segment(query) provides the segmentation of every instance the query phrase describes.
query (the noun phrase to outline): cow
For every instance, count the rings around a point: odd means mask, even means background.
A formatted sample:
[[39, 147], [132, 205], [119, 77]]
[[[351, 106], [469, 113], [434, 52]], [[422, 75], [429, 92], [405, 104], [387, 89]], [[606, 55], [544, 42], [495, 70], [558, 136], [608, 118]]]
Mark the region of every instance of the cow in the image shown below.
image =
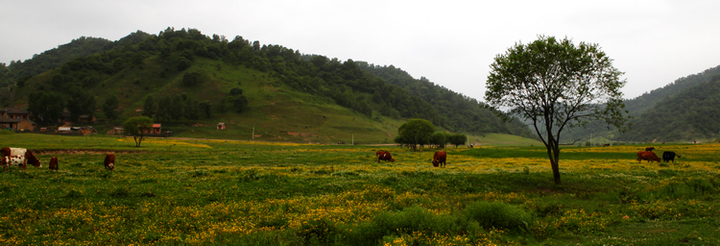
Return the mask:
[[445, 151], [438, 151], [436, 152], [435, 152], [432, 163], [434, 167], [439, 167], [437, 166], [445, 167], [446, 165], [446, 159], [447, 155]]
[[639, 151], [637, 154], [637, 159], [641, 164], [642, 160], [647, 160], [648, 162], [649, 163], [653, 161], [661, 162], [660, 158], [653, 152], [649, 151]]
[[656, 148], [652, 147], [646, 147], [645, 150], [647, 152], [652, 151]]
[[385, 151], [378, 151], [377, 150], [376, 155], [378, 159], [378, 163], [380, 163], [381, 160], [387, 161], [394, 162], [395, 160], [391, 155], [389, 152]]
[[106, 155], [104, 161], [104, 165], [107, 170], [113, 170], [115, 165], [115, 155], [112, 153]]
[[40, 161], [36, 158], [32, 152], [26, 149], [18, 148], [6, 148], [8, 147], [0, 149], [2, 157], [0, 160], [0, 165], [2, 165], [4, 171], [10, 171], [10, 165], [18, 165], [21, 170], [27, 170], [27, 165], [28, 163], [38, 168], [42, 167]]
[[50, 161], [49, 162], [49, 169], [52, 170], [58, 171], [59, 167], [58, 166], [58, 161], [57, 157], [51, 157]]
[[674, 160], [676, 156], [679, 158], [682, 156], [678, 155], [677, 156], [675, 152], [669, 151], [664, 151], [663, 154], [663, 161], [666, 162], [672, 161], [674, 164]]

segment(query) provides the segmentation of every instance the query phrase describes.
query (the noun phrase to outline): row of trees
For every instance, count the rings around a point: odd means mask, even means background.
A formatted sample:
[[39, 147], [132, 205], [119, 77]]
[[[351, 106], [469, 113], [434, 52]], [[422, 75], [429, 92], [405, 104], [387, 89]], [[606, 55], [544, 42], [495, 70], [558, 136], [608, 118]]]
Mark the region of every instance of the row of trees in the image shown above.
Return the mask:
[[456, 149], [460, 145], [464, 145], [467, 141], [467, 136], [463, 134], [452, 134], [440, 131], [436, 132], [435, 127], [430, 121], [422, 119], [410, 119], [398, 128], [398, 136], [394, 139], [395, 143], [403, 144], [415, 149], [419, 146], [431, 145], [437, 148], [444, 148], [447, 143], [455, 145]]
[[238, 88], [231, 89], [230, 95], [219, 100], [215, 107], [211, 101], [205, 100], [201, 102], [191, 96], [186, 94], [178, 95], [172, 95], [161, 97], [156, 101], [153, 96], [147, 96], [144, 102], [142, 115], [164, 121], [195, 120], [202, 118], [211, 118], [214, 107], [220, 114], [232, 110], [239, 113], [246, 109], [249, 102], [246, 97], [242, 94], [242, 89]]
[[[69, 89], [70, 95], [66, 99], [62, 94], [53, 92], [48, 92], [41, 90], [35, 91], [30, 94], [28, 104], [28, 111], [32, 112], [31, 117], [32, 120], [42, 125], [49, 125], [58, 123], [63, 116], [63, 112], [66, 110], [70, 113], [69, 120], [73, 121], [77, 121], [81, 115], [86, 115], [91, 118], [95, 116], [96, 100], [94, 96], [87, 91], [77, 86], [75, 86]], [[113, 94], [101, 104], [101, 109], [108, 120], [116, 120], [119, 116], [118, 108], [119, 106], [119, 100]]]
[[[31, 119], [43, 125], [57, 123], [66, 108], [70, 114], [70, 121], [77, 121], [81, 115], [93, 116], [96, 108], [96, 100], [94, 96], [87, 91], [77, 86], [73, 86], [69, 91], [69, 95], [67, 98], [61, 94], [53, 92], [47, 92], [40, 90], [32, 92], [29, 96], [28, 105], [28, 111], [33, 112]], [[117, 115], [114, 113], [118, 106], [117, 98], [111, 97], [103, 104], [103, 109], [109, 118], [114, 119]]]

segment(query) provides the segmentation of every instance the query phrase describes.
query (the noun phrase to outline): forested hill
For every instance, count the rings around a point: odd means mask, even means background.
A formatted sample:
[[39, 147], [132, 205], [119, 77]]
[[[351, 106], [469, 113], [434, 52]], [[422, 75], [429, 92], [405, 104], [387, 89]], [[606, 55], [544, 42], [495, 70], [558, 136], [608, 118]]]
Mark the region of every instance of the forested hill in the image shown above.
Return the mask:
[[431, 82], [423, 76], [419, 79], [415, 79], [405, 71], [393, 66], [378, 66], [362, 62], [361, 67], [365, 70], [384, 79], [387, 83], [398, 86], [408, 91], [411, 95], [416, 96], [430, 103], [436, 111], [438, 113], [443, 116], [445, 126], [451, 129], [461, 129], [468, 132], [491, 133], [499, 132], [528, 137], [534, 137], [527, 126], [518, 120], [513, 120], [505, 125], [500, 118], [494, 116], [493, 112], [475, 99], [468, 97]]
[[604, 124], [597, 122], [590, 123], [586, 129], [571, 129], [563, 136], [564, 142], [571, 142], [579, 138], [583, 143], [589, 141], [592, 135], [595, 143], [606, 141], [665, 141], [669, 142], [699, 140], [711, 140], [717, 137], [717, 133], [720, 129], [717, 124], [720, 114], [714, 111], [716, 97], [720, 97], [719, 91], [715, 91], [720, 75], [720, 66], [707, 69], [700, 73], [681, 78], [663, 87], [655, 89], [636, 98], [625, 101], [626, 109], [633, 118], [629, 122], [632, 126], [632, 130], [624, 134], [619, 134], [616, 129], [607, 130]]
[[83, 57], [109, 49], [114, 42], [101, 38], [85, 37], [81, 37], [70, 42], [57, 47], [34, 56], [32, 59], [13, 61], [8, 65], [4, 64], [0, 65], [0, 87], [5, 87], [11, 84], [15, 84], [20, 79], [26, 80], [30, 76], [36, 75], [46, 71], [60, 66], [64, 63], [79, 57]]
[[701, 73], [690, 75], [686, 77], [680, 78], [669, 84], [663, 87], [655, 89], [647, 93], [625, 102], [626, 108], [632, 116], [638, 116], [644, 113], [661, 101], [667, 98], [680, 93], [684, 90], [710, 81], [716, 75], [720, 74], [720, 66], [707, 69]]
[[[244, 114], [242, 107], [260, 102], [275, 105], [269, 98], [288, 98], [300, 93], [310, 94], [312, 98], [282, 100], [321, 103], [328, 100], [377, 122], [383, 122], [383, 117], [394, 119], [420, 118], [429, 120], [438, 126], [457, 132], [486, 133], [505, 133], [530, 136], [525, 126], [517, 122], [503, 123], [476, 101], [431, 83], [425, 79], [415, 80], [401, 70], [390, 67], [369, 67], [365, 62], [341, 61], [320, 55], [303, 55], [298, 51], [278, 45], [261, 45], [259, 41], [250, 41], [237, 36], [231, 41], [220, 35], [207, 36], [195, 29], [180, 29], [169, 28], [154, 36], [140, 31], [114, 42], [96, 38], [81, 38], [25, 61], [3, 66], [7, 92], [12, 91], [12, 97], [8, 97], [2, 106], [26, 107], [44, 111], [56, 111], [64, 106], [72, 115], [89, 114], [97, 116], [102, 120], [108, 117], [100, 109], [101, 103], [111, 101], [109, 97], [117, 96], [121, 119], [136, 115], [143, 102], [158, 106], [158, 119], [166, 122], [195, 121], [230, 114]], [[41, 101], [53, 101], [54, 108], [43, 107]], [[277, 83], [290, 87], [293, 93], [284, 92]], [[240, 100], [244, 90], [250, 93], [246, 101]], [[383, 73], [405, 74], [396, 76], [379, 76]], [[21, 74], [29, 74], [31, 78], [16, 79]], [[178, 109], [167, 108], [169, 104], [180, 105]], [[54, 121], [46, 117], [40, 125]], [[57, 113], [45, 112], [45, 116], [55, 116]], [[201, 115], [196, 113], [199, 107], [203, 107]], [[158, 101], [147, 103], [153, 97]], [[258, 109], [265, 106], [255, 105]]]
[[14, 96], [11, 91], [16, 84], [23, 85], [25, 81], [34, 76], [59, 67], [68, 62], [78, 58], [85, 57], [102, 52], [108, 51], [126, 45], [133, 45], [143, 40], [151, 35], [138, 31], [127, 36], [117, 41], [110, 41], [104, 38], [88, 37], [81, 37], [73, 40], [69, 43], [60, 45], [56, 48], [51, 49], [35, 55], [30, 59], [13, 61], [10, 64], [0, 63], [0, 105], [7, 106]]
[[[621, 136], [621, 138], [633, 141], [658, 141], [697, 140], [711, 140], [719, 137], [720, 129], [720, 86], [720, 75], [716, 74], [709, 81], [692, 86], [664, 98], [653, 107], [638, 117], [634, 122], [633, 130]], [[702, 76], [697, 74], [696, 78]]]

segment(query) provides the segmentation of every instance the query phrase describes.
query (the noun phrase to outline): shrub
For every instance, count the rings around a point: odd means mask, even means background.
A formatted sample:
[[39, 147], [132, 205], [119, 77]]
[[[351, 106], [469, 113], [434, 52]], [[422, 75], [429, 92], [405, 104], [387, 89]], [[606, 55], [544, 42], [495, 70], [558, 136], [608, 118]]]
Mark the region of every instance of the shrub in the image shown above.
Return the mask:
[[301, 237], [308, 243], [318, 242], [324, 244], [328, 244], [331, 240], [332, 236], [337, 232], [337, 228], [334, 222], [324, 218], [320, 218], [322, 219], [311, 220], [303, 223], [296, 234]]
[[370, 221], [352, 229], [350, 233], [346, 238], [349, 244], [356, 245], [374, 245], [387, 236], [400, 236], [404, 234], [412, 234], [415, 232], [420, 232], [425, 235], [444, 234], [454, 234], [460, 232], [466, 225], [456, 216], [451, 214], [444, 214], [436, 215], [432, 212], [422, 207], [414, 206], [398, 212], [383, 212], [378, 214]]
[[464, 215], [468, 218], [476, 221], [482, 226], [488, 229], [493, 227], [497, 228], [514, 229], [526, 229], [528, 225], [533, 219], [530, 213], [519, 207], [512, 205], [499, 202], [478, 201], [467, 206], [463, 212]]

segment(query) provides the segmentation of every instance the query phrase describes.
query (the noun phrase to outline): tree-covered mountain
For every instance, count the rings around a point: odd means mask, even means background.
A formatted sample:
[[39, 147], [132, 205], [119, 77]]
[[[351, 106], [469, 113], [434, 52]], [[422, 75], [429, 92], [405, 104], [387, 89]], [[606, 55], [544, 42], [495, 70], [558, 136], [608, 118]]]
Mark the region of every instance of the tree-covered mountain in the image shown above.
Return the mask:
[[633, 126], [629, 132], [622, 134], [613, 129], [608, 130], [605, 126], [596, 122], [591, 123], [585, 128], [571, 130], [563, 137], [567, 143], [578, 139], [582, 142], [590, 141], [592, 137], [594, 143], [613, 141], [690, 141], [694, 139], [713, 139], [720, 129], [715, 129], [716, 127], [712, 120], [717, 114], [713, 115], [709, 109], [713, 107], [713, 89], [720, 72], [720, 66], [707, 69], [700, 73], [680, 78], [663, 87], [655, 89], [636, 98], [625, 101], [626, 109], [633, 118], [629, 122]]
[[[167, 122], [188, 122], [206, 119], [210, 121], [241, 116], [264, 115], [281, 118], [267, 112], [284, 110], [277, 104], [312, 105], [316, 108], [332, 107], [328, 103], [339, 105], [360, 115], [368, 121], [383, 122], [387, 119], [414, 118], [427, 119], [436, 125], [452, 131], [482, 133], [503, 133], [530, 136], [529, 131], [519, 122], [503, 123], [479, 102], [422, 79], [416, 80], [403, 71], [390, 67], [369, 67], [366, 62], [342, 61], [319, 55], [304, 55], [297, 51], [278, 45], [261, 45], [259, 41], [250, 41], [237, 36], [231, 41], [220, 35], [207, 36], [195, 29], [180, 29], [168, 28], [155, 36], [138, 31], [114, 43], [109, 41], [88, 46], [85, 53], [73, 52], [75, 46], [89, 38], [74, 40], [73, 45], [58, 47], [64, 52], [46, 52], [41, 56], [58, 63], [40, 62], [39, 55], [21, 64], [45, 63], [54, 65], [32, 66], [31, 78], [8, 82], [13, 95], [5, 105], [28, 107], [43, 113], [34, 115], [40, 124], [54, 124], [59, 104], [70, 111], [73, 119], [84, 113], [106, 119], [115, 114], [108, 105], [117, 105], [119, 120], [153, 111], [156, 120]], [[327, 123], [326, 115], [307, 116], [304, 128], [319, 127]], [[75, 57], [64, 62], [54, 57], [55, 53], [61, 54], [72, 53]], [[19, 74], [23, 67], [13, 64], [4, 68], [14, 74]], [[281, 133], [295, 131], [288, 126], [304, 122], [296, 117]], [[283, 111], [290, 115], [310, 109], [300, 108], [294, 111]], [[396, 74], [387, 77], [380, 74]], [[338, 130], [344, 127], [332, 126]]]
[[450, 90], [442, 86], [433, 83], [424, 77], [419, 79], [415, 79], [406, 72], [393, 66], [381, 66], [361, 64], [362, 68], [383, 79], [390, 84], [398, 86], [407, 90], [411, 95], [416, 96], [431, 104], [438, 114], [442, 116], [443, 120], [442, 124], [447, 128], [468, 132], [487, 133], [508, 133], [521, 136], [530, 137], [535, 137], [529, 130], [528, 126], [517, 120], [513, 120], [507, 124], [503, 124], [502, 120], [494, 115], [492, 111], [483, 103], [471, 98]]
[[664, 98], [649, 110], [639, 116], [634, 122], [634, 130], [620, 136], [620, 138], [630, 141], [668, 141], [691, 140], [707, 140], [717, 138], [720, 131], [720, 88], [720, 75], [714, 75], [709, 81], [692, 86]]
[[690, 75], [686, 77], [680, 78], [669, 84], [663, 87], [655, 89], [647, 93], [625, 102], [626, 108], [631, 114], [629, 115], [638, 116], [653, 108], [656, 104], [665, 99], [680, 93], [686, 89], [691, 88], [710, 81], [716, 75], [720, 74], [720, 66], [707, 69], [701, 73]]
[[0, 87], [4, 87], [16, 83], [18, 79], [24, 78], [25, 80], [29, 76], [33, 76], [57, 67], [68, 61], [100, 52], [109, 48], [114, 42], [101, 38], [85, 37], [81, 37], [70, 42], [71, 43], [64, 44], [52, 49], [39, 54], [34, 55], [31, 59], [11, 61], [9, 65], [5, 64], [0, 64]]

